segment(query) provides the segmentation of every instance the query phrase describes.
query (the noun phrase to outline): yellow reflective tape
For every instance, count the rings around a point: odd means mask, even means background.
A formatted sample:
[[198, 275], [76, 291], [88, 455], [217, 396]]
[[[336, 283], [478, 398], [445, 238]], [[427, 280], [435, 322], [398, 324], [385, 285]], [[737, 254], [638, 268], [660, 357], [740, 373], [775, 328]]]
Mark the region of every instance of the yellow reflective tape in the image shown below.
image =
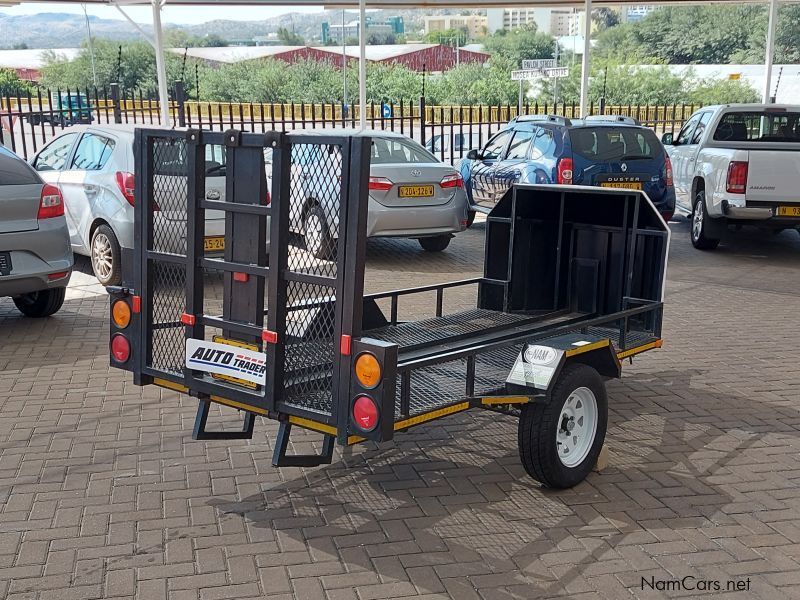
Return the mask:
[[621, 360], [629, 357], [646, 351], [651, 349], [658, 348], [662, 346], [662, 340], [656, 340], [656, 341], [640, 346], [621, 352], [617, 353], [617, 357]]
[[154, 378], [152, 383], [160, 387], [166, 388], [171, 390], [185, 393], [188, 392], [188, 388], [184, 385], [167, 380], [158, 378]]
[[358, 436], [349, 436], [347, 440], [347, 445], [352, 445], [360, 442], [365, 441], [366, 438], [365, 438]]
[[406, 419], [402, 421], [395, 422], [394, 427], [394, 431], [405, 429], [412, 426], [452, 414], [466, 410], [470, 408], [470, 402], [463, 402], [458, 404]]
[[595, 342], [568, 349], [565, 353], [566, 357], [571, 357], [577, 355], [587, 352], [606, 347], [610, 344], [610, 340], [606, 339]]
[[302, 427], [331, 435], [336, 435], [337, 431], [335, 427], [309, 419], [291, 415], [288, 418], [289, 423]]
[[516, 404], [526, 403], [530, 402], [530, 398], [526, 396], [512, 396], [504, 397], [485, 397], [481, 398], [481, 404], [486, 405]]
[[262, 415], [267, 415], [268, 411], [264, 409], [250, 405], [249, 405], [217, 396], [210, 396], [210, 400], [219, 403], [235, 408], [255, 413]]

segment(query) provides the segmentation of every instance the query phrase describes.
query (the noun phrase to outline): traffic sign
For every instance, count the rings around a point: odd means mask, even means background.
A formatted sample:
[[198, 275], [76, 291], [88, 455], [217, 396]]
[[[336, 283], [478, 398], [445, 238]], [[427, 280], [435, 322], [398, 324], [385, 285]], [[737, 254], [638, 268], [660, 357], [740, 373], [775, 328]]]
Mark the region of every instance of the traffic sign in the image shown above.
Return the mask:
[[526, 70], [516, 70], [511, 72], [511, 81], [526, 81], [538, 79], [543, 77], [543, 72], [539, 69], [530, 69]]
[[553, 68], [557, 66], [555, 59], [538, 59], [534, 60], [522, 60], [522, 70]]
[[382, 115], [384, 119], [391, 119], [392, 117], [392, 109], [391, 105], [387, 104], [384, 103], [382, 109]]

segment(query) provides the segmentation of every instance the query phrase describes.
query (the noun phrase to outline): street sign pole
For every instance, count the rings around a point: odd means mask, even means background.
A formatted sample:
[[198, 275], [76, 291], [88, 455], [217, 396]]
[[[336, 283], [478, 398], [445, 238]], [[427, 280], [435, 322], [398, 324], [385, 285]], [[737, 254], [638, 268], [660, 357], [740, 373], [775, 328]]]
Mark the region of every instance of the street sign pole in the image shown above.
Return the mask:
[[518, 116], [522, 114], [523, 96], [523, 81], [521, 78], [519, 81], [519, 86], [518, 109], [518, 113], [517, 111]]

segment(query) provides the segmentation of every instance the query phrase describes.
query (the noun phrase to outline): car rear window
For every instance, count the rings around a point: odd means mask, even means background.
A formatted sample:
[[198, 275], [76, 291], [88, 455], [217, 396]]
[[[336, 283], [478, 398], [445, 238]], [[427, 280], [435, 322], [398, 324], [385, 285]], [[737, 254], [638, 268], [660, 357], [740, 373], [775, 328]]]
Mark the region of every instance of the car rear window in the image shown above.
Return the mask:
[[602, 126], [604, 127], [583, 127], [570, 130], [570, 136], [573, 153], [588, 159], [596, 161], [650, 159], [659, 158], [663, 153], [663, 148], [653, 132], [644, 128]]
[[0, 146], [0, 185], [23, 185], [40, 184], [42, 181], [33, 169], [26, 163], [9, 150]]
[[781, 142], [796, 143], [800, 142], [800, 113], [784, 111], [774, 109], [772, 110], [745, 112], [733, 112], [723, 115], [714, 132], [713, 139], [717, 141], [742, 142]]
[[392, 138], [383, 138], [375, 137], [372, 143], [371, 164], [426, 163], [435, 163], [439, 161], [421, 146], [413, 142]]

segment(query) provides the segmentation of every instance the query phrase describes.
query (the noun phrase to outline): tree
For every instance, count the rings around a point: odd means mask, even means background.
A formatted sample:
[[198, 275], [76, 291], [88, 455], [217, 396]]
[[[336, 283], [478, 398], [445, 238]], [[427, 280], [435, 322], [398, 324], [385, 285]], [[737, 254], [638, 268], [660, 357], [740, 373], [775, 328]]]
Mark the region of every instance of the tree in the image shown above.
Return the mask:
[[13, 69], [4, 69], [0, 69], [0, 96], [22, 96], [32, 91], [32, 86], [29, 82], [21, 80]]
[[424, 35], [423, 40], [428, 43], [442, 44], [451, 45], [456, 44], [459, 46], [465, 45], [469, 37], [466, 28], [457, 28], [448, 30], [432, 31]]
[[500, 30], [485, 40], [484, 44], [487, 51], [495, 57], [508, 59], [515, 69], [520, 67], [522, 60], [549, 58], [553, 57], [555, 46], [555, 39], [550, 35], [536, 31], [535, 23], [527, 26], [518, 28], [510, 31]]
[[293, 46], [300, 46], [305, 45], [305, 41], [303, 37], [296, 33], [284, 27], [279, 27], [277, 31], [277, 37], [283, 44]]
[[598, 32], [606, 30], [620, 24], [620, 16], [618, 11], [607, 7], [593, 9], [591, 15], [591, 20], [595, 25]]

